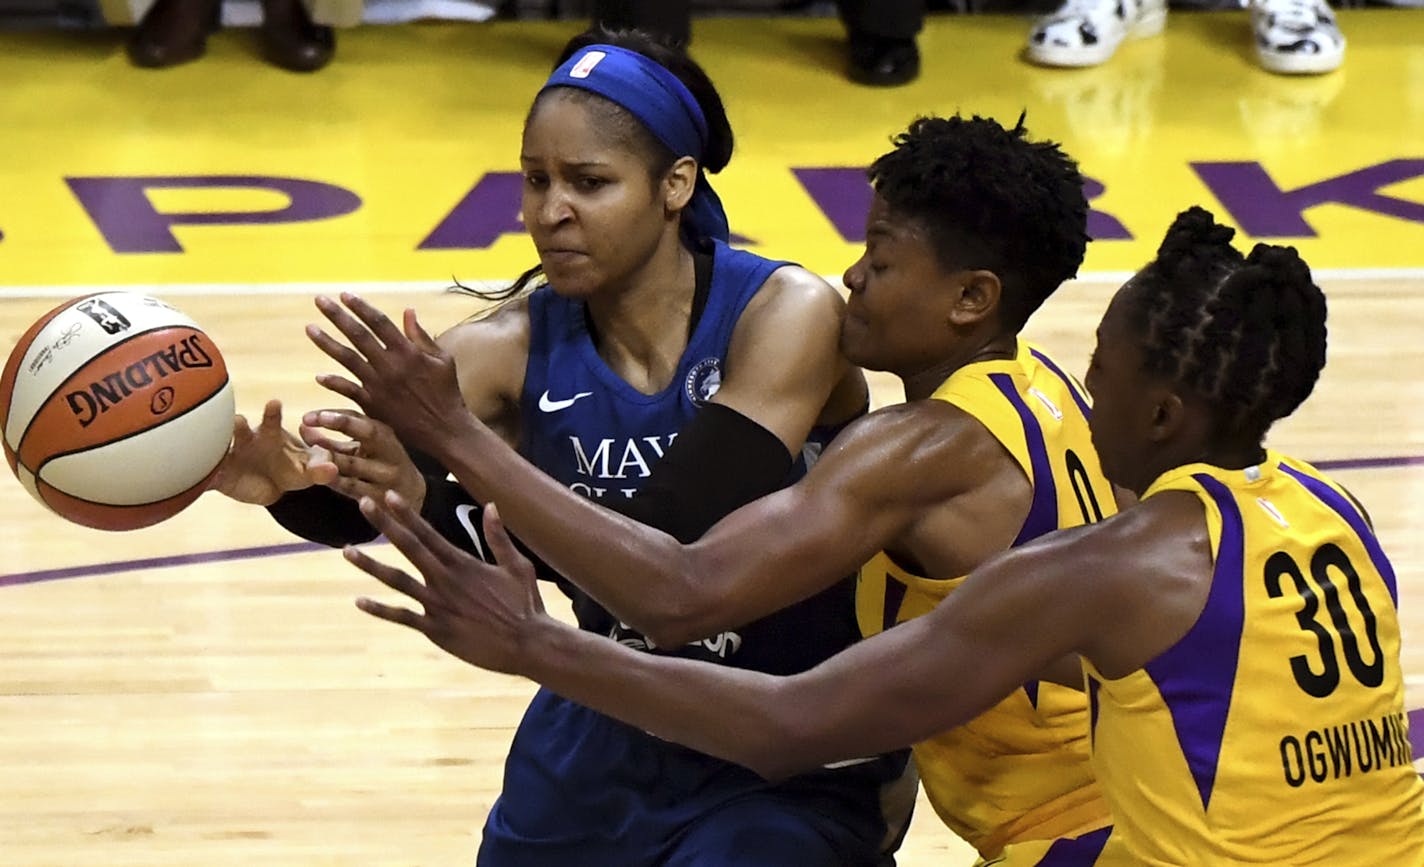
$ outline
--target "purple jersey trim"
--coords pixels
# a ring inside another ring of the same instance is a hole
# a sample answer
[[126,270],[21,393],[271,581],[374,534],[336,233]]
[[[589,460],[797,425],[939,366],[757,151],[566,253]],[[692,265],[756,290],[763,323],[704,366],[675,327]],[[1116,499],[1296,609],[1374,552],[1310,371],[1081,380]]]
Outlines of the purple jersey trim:
[[908,589],[907,585],[888,573],[885,577],[885,595],[882,616],[882,631],[887,631],[897,624],[898,613]]
[[1090,749],[1095,748],[1096,742],[1096,726],[1098,722],[1100,710],[1100,699],[1101,681],[1090,675],[1087,678],[1087,693],[1090,715]]
[[1180,641],[1144,667],[1171,714],[1181,750],[1199,790],[1204,811],[1209,807],[1233,693],[1245,616],[1242,582],[1244,577],[1244,533],[1242,516],[1230,490],[1214,477],[1199,473],[1192,476],[1211,498],[1219,511],[1222,525],[1209,597],[1196,623]]
[[1398,604],[1397,579],[1391,563],[1383,551],[1375,535],[1366,523],[1355,505],[1328,484],[1290,467],[1280,462],[1278,468],[1301,484],[1307,491],[1341,517],[1354,532],[1367,551],[1373,565],[1382,578],[1397,610]]
[[1031,355],[1047,368],[1062,381],[1066,389],[1073,398],[1084,418],[1091,418],[1091,409],[1083,396],[1081,387],[1075,380],[1070,377],[1047,356],[1035,349],[1030,348]]
[[1091,867],[1102,853],[1113,829],[1109,826],[1072,838],[1064,838],[1054,841],[1041,859],[1037,861],[1035,867]]
[[1050,468],[1043,434],[1036,419],[1019,395],[1009,374],[993,373],[988,377],[1015,409],[1021,421],[1031,462],[1034,492],[1029,514],[1012,546],[1019,546],[1058,528],[1057,498],[1056,485]]

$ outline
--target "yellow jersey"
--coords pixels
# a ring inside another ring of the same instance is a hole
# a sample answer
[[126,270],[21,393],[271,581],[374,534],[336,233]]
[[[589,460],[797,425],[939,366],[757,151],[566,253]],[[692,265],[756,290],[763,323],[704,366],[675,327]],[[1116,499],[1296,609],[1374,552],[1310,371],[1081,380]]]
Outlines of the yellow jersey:
[[1242,864],[1417,867],[1424,864],[1424,784],[1413,767],[1405,715],[1395,575],[1358,505],[1340,488],[1307,464],[1270,452],[1264,464],[1240,471],[1195,464],[1168,471],[1151,485],[1144,498],[1169,490],[1191,491],[1204,503],[1215,566],[1206,606],[1187,636],[1135,673],[1110,681],[1085,662],[1093,722],[1094,764],[1116,818],[1111,842],[1129,852],[1128,863],[1184,865]]
[[[928,798],[944,823],[987,857],[996,856],[1007,843],[1075,836],[1107,825],[1110,817],[1091,770],[1086,699],[1081,691],[1046,682],[1031,682],[974,720],[915,745],[914,756]],[[1020,340],[1014,358],[973,363],[954,372],[931,396],[963,409],[984,425],[1020,465],[1034,488],[1031,507],[1015,546],[1051,531],[1097,521],[1116,512],[1114,493],[1102,473],[1088,430],[1089,402],[1084,390],[1042,351]],[[930,611],[966,577],[930,578],[911,573],[882,551],[860,569],[857,587],[857,614],[862,633],[867,637]]]

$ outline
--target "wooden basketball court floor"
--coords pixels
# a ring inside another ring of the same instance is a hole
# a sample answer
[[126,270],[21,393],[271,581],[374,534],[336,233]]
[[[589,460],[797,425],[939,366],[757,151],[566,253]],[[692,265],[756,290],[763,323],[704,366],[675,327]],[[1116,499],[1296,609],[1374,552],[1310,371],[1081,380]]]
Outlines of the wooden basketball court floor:
[[[531,685],[473,670],[355,610],[351,599],[374,588],[338,556],[288,537],[261,511],[209,495],[170,522],[130,534],[105,534],[68,525],[43,510],[6,476],[0,515],[0,865],[467,865]],[[835,276],[854,256],[862,195],[856,173],[916,113],[966,111],[1012,120],[1025,107],[1034,133],[1061,139],[1102,187],[1084,279],[1064,287],[1031,322],[1027,333],[1081,372],[1103,304],[1125,273],[1145,261],[1173,212],[1201,202],[1252,236],[1290,239],[1316,266],[1331,303],[1330,363],[1311,402],[1272,434],[1273,446],[1328,465],[1367,504],[1399,572],[1410,709],[1424,708],[1424,143],[1424,14],[1374,10],[1341,15],[1351,43],[1345,70],[1320,80],[1280,80],[1253,69],[1242,14],[1174,15],[1165,38],[1127,46],[1109,67],[1075,72],[1032,69],[1014,57],[1025,23],[1011,18],[933,18],[924,37],[926,75],[910,88],[874,92],[841,81],[836,23],[818,19],[699,21],[696,51],[725,92],[742,150],[719,184],[738,232],[751,245]],[[110,285],[150,291],[201,321],[227,356],[242,412],[255,413],[269,396],[302,410],[329,402],[310,377],[330,367],[302,336],[314,293],[356,287],[390,312],[412,304],[437,328],[470,312],[470,301],[440,291],[449,278],[505,280],[533,258],[516,225],[508,184],[523,110],[572,23],[477,26],[416,26],[342,33],[337,64],[313,77],[288,76],[259,64],[246,33],[221,33],[203,62],[155,74],[127,67],[118,34],[0,34],[0,201],[0,329],[6,352],[29,322],[61,299]],[[972,861],[923,803],[900,860],[911,867]],[[877,401],[895,400],[894,387],[877,377]]]

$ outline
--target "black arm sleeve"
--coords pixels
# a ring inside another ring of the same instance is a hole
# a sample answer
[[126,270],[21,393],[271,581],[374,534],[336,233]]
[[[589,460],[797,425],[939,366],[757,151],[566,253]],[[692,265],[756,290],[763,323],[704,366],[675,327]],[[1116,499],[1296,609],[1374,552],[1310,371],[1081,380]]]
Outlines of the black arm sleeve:
[[[781,440],[757,422],[728,407],[711,403],[704,405],[671,444],[641,488],[631,498],[602,500],[603,504],[635,520],[673,535],[685,544],[702,536],[711,526],[737,508],[784,486],[794,462]],[[421,513],[444,537],[484,558],[487,547],[484,542],[480,506],[458,483],[447,480],[447,470],[436,460],[412,449],[411,456],[427,478],[427,495]],[[532,557],[543,579],[555,577],[537,557]]]
[[[599,501],[604,505],[639,522],[666,532],[687,544],[702,536],[711,526],[737,508],[779,488],[785,483],[794,461],[780,439],[753,420],[721,404],[705,404],[687,424],[652,469],[651,475],[632,498]],[[571,599],[573,611],[582,629],[610,635],[619,622],[586,593],[536,560],[540,577],[549,578]]]
[[[331,547],[370,542],[379,534],[360,512],[357,502],[325,486],[314,485],[308,488],[287,492],[267,509],[278,524],[299,537]],[[424,452],[407,448],[408,454],[426,480],[426,496],[420,513],[440,535],[457,547],[486,561],[490,560],[482,526],[482,510],[473,497],[457,483],[448,479],[448,472],[439,461]],[[539,578],[554,581],[563,580],[512,535],[511,539],[533,563]]]
[[[739,507],[780,488],[786,481],[794,461],[779,438],[750,418],[720,404],[706,404],[683,429],[654,468],[648,480],[631,499],[603,503],[635,520],[668,533],[686,544],[700,537],[715,523]],[[298,536],[333,547],[370,541],[378,535],[352,500],[326,487],[315,486],[287,493],[268,509],[278,523]],[[411,450],[412,458],[426,477],[427,492],[421,515],[448,541],[484,560],[490,559],[482,528],[481,507],[465,489],[446,478],[445,469],[430,457]],[[538,578],[555,582],[573,601],[580,623],[597,631],[606,631],[615,621],[600,607],[545,564],[516,538],[515,543],[533,561]]]
[[[376,538],[377,532],[361,513],[355,501],[327,487],[316,485],[304,489],[288,492],[267,508],[278,524],[299,537],[332,547],[368,542]],[[446,469],[432,457],[415,449],[407,449],[412,461],[425,478],[427,492],[421,513],[445,538],[464,550],[471,551],[483,557],[482,536],[471,535],[479,525],[478,511],[468,527],[468,506],[474,506],[474,499],[457,484],[448,480]]]
[[376,531],[360,512],[357,502],[325,486],[315,485],[307,488],[285,493],[275,502],[266,508],[279,525],[301,538],[331,547],[368,542],[377,536]]
[[655,466],[650,477],[634,496],[620,503],[609,502],[610,507],[640,522],[668,533],[685,544],[694,541],[730,512],[783,486],[793,465],[793,458],[779,438],[757,422],[722,404],[706,403],[680,433]]

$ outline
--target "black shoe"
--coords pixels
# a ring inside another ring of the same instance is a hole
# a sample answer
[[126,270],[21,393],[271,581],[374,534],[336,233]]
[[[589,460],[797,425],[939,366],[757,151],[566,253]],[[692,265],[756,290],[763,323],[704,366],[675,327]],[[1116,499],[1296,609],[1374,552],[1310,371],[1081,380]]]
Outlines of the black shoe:
[[220,0],[159,0],[148,10],[126,46],[131,62],[140,67],[159,68],[174,66],[197,59],[205,53],[207,36],[220,25]]
[[334,56],[335,44],[334,32],[332,27],[314,24],[300,0],[262,0],[263,14],[260,36],[264,57],[274,65],[295,72],[313,72],[326,66]]
[[849,52],[848,78],[857,83],[874,86],[895,86],[905,84],[915,79],[920,71],[920,56],[915,39],[882,37],[861,33],[851,33],[848,38]]

